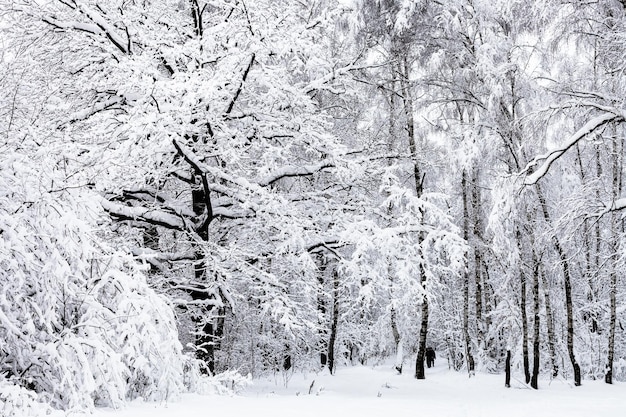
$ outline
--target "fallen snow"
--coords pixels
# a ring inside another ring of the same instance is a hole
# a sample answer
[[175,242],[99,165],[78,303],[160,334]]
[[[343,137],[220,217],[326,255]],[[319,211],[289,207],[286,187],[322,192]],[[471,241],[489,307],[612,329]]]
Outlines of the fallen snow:
[[[212,396],[184,395],[179,402],[160,404],[135,402],[120,410],[97,410],[93,417],[190,417],[215,415],[230,416],[279,417],[309,417],[349,415],[364,417],[418,416],[451,417],[530,417],[553,416],[582,417],[624,416],[626,412],[626,383],[617,383],[611,386],[599,381],[585,381],[581,387],[575,387],[568,381],[561,379],[540,381],[540,390],[534,391],[513,377],[511,389],[504,388],[504,375],[479,374],[469,379],[466,373],[448,370],[444,360],[439,359],[435,367],[426,370],[427,379],[419,381],[412,378],[410,364],[405,362],[405,375],[397,375],[390,363],[374,367],[360,366],[339,368],[335,376],[328,375],[327,371],[317,374],[293,374],[285,387],[285,376],[279,372],[274,378],[257,381],[244,392],[234,396]],[[311,395],[308,390],[314,380]]]

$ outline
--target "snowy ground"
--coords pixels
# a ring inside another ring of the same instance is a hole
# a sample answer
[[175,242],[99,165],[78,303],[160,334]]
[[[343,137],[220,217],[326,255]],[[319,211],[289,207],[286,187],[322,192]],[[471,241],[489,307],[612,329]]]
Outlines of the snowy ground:
[[[366,367],[361,366],[340,368],[334,377],[327,374],[292,375],[286,388],[282,374],[271,380],[257,381],[240,395],[230,397],[185,395],[180,402],[165,404],[134,403],[122,410],[98,410],[94,417],[190,417],[215,415],[228,416],[281,417],[337,416],[341,415],[362,417],[413,416],[421,415],[437,417],[530,417],[553,416],[581,417],[626,416],[626,382],[609,386],[600,381],[585,381],[582,387],[575,388],[565,380],[541,381],[539,392],[529,389],[519,381],[513,381],[511,389],[504,388],[504,375],[479,374],[470,380],[466,374],[449,371],[443,359],[432,369],[427,369],[427,380],[413,380],[409,364],[405,364],[407,375],[397,375],[390,366]],[[315,379],[311,396],[308,388]]]

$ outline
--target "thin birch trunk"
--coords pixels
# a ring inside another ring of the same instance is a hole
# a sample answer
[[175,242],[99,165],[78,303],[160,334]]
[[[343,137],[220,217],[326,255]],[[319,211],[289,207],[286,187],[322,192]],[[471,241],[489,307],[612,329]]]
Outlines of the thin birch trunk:
[[540,364],[540,313],[539,290],[539,272],[540,264],[533,249],[533,327],[533,368],[531,380],[531,387],[538,390],[538,380]]
[[[470,376],[474,375],[475,371],[475,365],[471,347],[472,343],[469,332],[469,274],[467,270],[464,272],[463,295],[463,333],[465,344],[465,353],[467,364],[467,369]],[[462,172],[461,184],[463,207],[463,237],[467,242],[469,239],[469,222],[467,174],[465,168]]]
[[[613,380],[613,373],[615,346],[616,316],[617,306],[616,294],[617,290],[617,262],[619,246],[619,236],[618,236],[621,214],[613,212],[611,215],[611,265],[609,291],[609,307],[610,313],[607,361],[605,379],[606,384],[612,384]],[[613,141],[613,173],[612,177],[613,194],[613,198],[617,198],[621,195],[622,187],[621,177],[622,167],[622,147],[617,141]]]

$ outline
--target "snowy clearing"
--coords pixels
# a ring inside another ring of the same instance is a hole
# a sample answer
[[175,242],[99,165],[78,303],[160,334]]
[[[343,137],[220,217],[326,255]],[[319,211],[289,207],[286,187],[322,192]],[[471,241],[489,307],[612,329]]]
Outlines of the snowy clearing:
[[[427,380],[418,381],[413,379],[409,364],[405,363],[407,375],[397,375],[390,365],[345,367],[340,368],[334,377],[325,372],[321,374],[294,374],[285,389],[283,375],[279,375],[273,380],[259,380],[238,396],[211,396],[185,395],[180,402],[164,404],[133,403],[123,410],[97,410],[95,417],[153,417],[198,416],[215,415],[244,416],[252,414],[256,417],[356,415],[360,416],[411,415],[482,417],[551,416],[586,417],[623,416],[626,411],[626,384],[620,383],[610,386],[600,381],[584,381],[583,386],[576,388],[569,382],[559,379],[552,381],[542,380],[539,391],[531,390],[518,380],[512,380],[512,388],[504,389],[504,375],[479,374],[470,380],[465,373],[449,371],[441,359],[434,369],[427,369]],[[312,380],[316,380],[310,396],[308,393]]]

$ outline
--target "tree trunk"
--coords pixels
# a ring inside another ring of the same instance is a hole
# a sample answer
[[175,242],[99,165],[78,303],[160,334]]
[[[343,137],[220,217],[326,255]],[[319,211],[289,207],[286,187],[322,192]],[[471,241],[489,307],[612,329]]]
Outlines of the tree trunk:
[[478,168],[474,167],[472,170],[471,191],[472,216],[473,230],[473,242],[472,249],[474,252],[474,270],[475,292],[475,313],[477,333],[477,342],[480,349],[485,349],[484,340],[484,334],[483,311],[483,283],[481,270],[482,262],[482,249],[480,246],[482,233],[481,229],[480,214],[481,207],[480,200],[480,194],[478,186]]
[[318,347],[320,363],[321,367],[326,367],[328,363],[328,350],[327,339],[328,334],[327,323],[327,304],[325,286],[325,276],[327,269],[327,262],[325,258],[322,254],[318,254],[318,262],[319,266],[318,281],[317,302],[318,324]]
[[539,262],[533,250],[533,320],[533,370],[531,380],[531,387],[538,390],[538,379],[540,364],[540,314],[539,291],[539,269],[540,267]]
[[[463,301],[463,334],[465,341],[465,353],[467,364],[467,369],[470,376],[474,375],[475,370],[475,366],[471,348],[472,344],[469,332],[469,274],[466,269],[464,274]],[[463,169],[461,183],[463,207],[463,237],[467,242],[469,239],[469,218],[467,184],[467,175],[466,170]]]
[[[617,260],[619,257],[619,234],[621,214],[613,212],[611,215],[611,265],[609,289],[609,307],[610,313],[608,344],[608,350],[605,380],[606,384],[612,384],[613,380],[613,372],[615,345],[616,315],[617,306],[616,305],[617,279]],[[613,199],[617,198],[621,195],[622,189],[621,172],[622,174],[622,154],[623,150],[618,142],[613,140],[613,179]]]
[[[395,296],[394,291],[394,277],[389,264],[388,266],[388,274],[390,286],[389,292],[391,305],[390,316],[390,323],[396,349],[396,357],[394,367],[399,374],[402,373],[404,353],[403,348],[403,341],[397,325],[397,312],[394,303]],[[397,135],[397,130],[396,126],[397,122],[397,110],[395,89],[396,83],[392,73],[391,90],[388,95],[389,111],[389,131],[388,150],[391,154],[394,148],[393,138]],[[387,214],[391,219],[392,215],[391,207],[387,207]],[[388,161],[388,166],[391,166],[391,161]]]
[[[417,149],[417,142],[414,125],[412,94],[409,83],[410,65],[408,61],[408,54],[401,54],[398,50],[398,56],[401,60],[398,70],[401,75],[400,80],[406,124],[410,154],[413,164],[413,175],[415,183],[416,196],[421,199],[423,192],[423,179],[418,160]],[[419,335],[415,377],[417,379],[425,379],[424,360],[428,330],[429,308],[428,296],[424,295],[421,301],[421,322]],[[426,286],[426,274],[422,263],[420,265],[420,284],[425,290]],[[424,238],[421,231],[418,236],[418,244],[421,248]],[[424,217],[423,209],[420,208],[420,220],[423,221]]]
[[392,333],[394,340],[396,348],[396,357],[394,367],[399,374],[402,374],[403,358],[404,354],[403,349],[403,343],[399,331],[397,327],[397,313],[395,307],[392,305],[390,313],[390,317]]
[[614,269],[610,272],[610,286],[609,290],[610,306],[610,317],[608,343],[608,354],[605,378],[605,382],[608,384],[612,384],[613,380],[613,366],[614,362],[615,340],[616,314],[616,297],[617,275]]
[[[426,296],[424,296],[421,311],[422,314],[420,330],[416,363],[415,379],[425,379],[425,375],[424,362],[426,347],[426,343],[428,327],[429,309],[428,301]],[[422,277],[425,277],[425,275],[422,271]],[[425,280],[422,280],[423,284],[425,283]]]
[[511,352],[508,348],[507,350],[505,364],[505,387],[510,388],[511,370]]
[[520,294],[520,305],[522,325],[522,341],[523,363],[524,372],[525,378],[525,382],[528,384],[531,378],[529,366],[528,338],[528,325],[526,307],[526,279],[525,275],[523,271],[521,271],[520,276],[521,285]]
[[335,344],[337,333],[338,322],[339,314],[339,276],[336,270],[333,273],[333,302],[330,335],[328,346],[328,365],[330,373],[334,374],[336,369],[335,358]]
[[557,378],[559,369],[556,356],[555,345],[555,340],[554,325],[549,288],[545,273],[542,268],[541,273],[543,291],[546,314],[546,320],[548,343],[548,348],[552,369],[552,378]]
[[[571,280],[569,262],[562,246],[556,234],[553,234],[552,241],[559,258],[563,272],[567,322],[567,347],[569,356],[574,372],[574,386],[581,386],[581,374],[580,367],[577,362],[574,351],[574,322]],[[536,188],[537,194],[544,218],[548,224],[551,224],[550,217],[541,187],[537,183]]]
[[[197,334],[195,343],[196,347],[197,357],[205,363],[210,374],[215,374],[215,353],[216,339],[214,321],[214,307],[210,303],[203,308],[202,315],[196,318],[196,322],[201,326]],[[194,267],[194,275],[195,281],[199,287],[203,287],[207,290],[201,291],[192,291],[192,297],[195,300],[207,300],[211,298],[208,288],[206,265],[204,258],[204,254],[201,248],[196,248]],[[196,215],[202,215],[212,208],[206,206],[208,198],[203,188],[197,188],[192,191],[192,206],[193,210]],[[205,225],[197,230],[197,234],[202,241],[208,241],[208,221]]]

